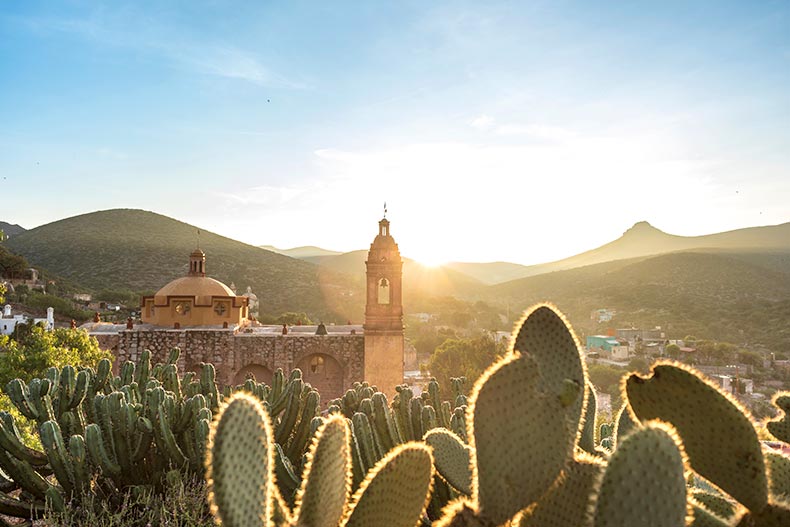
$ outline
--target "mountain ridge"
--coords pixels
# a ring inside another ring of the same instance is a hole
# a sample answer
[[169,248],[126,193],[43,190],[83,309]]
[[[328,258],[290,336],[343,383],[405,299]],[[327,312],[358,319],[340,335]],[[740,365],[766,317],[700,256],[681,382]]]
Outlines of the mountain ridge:
[[[136,209],[110,209],[67,218],[34,228],[9,239],[6,243],[9,249],[25,256],[32,265],[42,267],[94,291],[105,289],[140,291],[155,291],[173,279],[186,274],[188,257],[197,244],[197,227],[157,213]],[[240,294],[250,285],[268,313],[275,314],[291,309],[296,304],[316,317],[341,321],[362,316],[359,309],[352,309],[344,295],[352,297],[347,278],[304,261],[281,255],[201,229],[200,247],[207,253],[207,273],[229,285],[235,282]]]

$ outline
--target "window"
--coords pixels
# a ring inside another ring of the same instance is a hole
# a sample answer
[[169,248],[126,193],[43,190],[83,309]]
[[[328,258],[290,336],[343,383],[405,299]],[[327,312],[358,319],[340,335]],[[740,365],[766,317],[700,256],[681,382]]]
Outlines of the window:
[[389,281],[385,278],[381,278],[378,283],[378,304],[390,304],[390,286]]
[[182,316],[188,315],[191,310],[191,302],[176,302],[174,308],[176,313]]
[[324,358],[317,355],[311,358],[309,367],[312,374],[323,373],[324,369]]
[[227,313],[228,309],[228,308],[225,302],[218,302],[215,304],[214,311],[218,316],[223,316]]

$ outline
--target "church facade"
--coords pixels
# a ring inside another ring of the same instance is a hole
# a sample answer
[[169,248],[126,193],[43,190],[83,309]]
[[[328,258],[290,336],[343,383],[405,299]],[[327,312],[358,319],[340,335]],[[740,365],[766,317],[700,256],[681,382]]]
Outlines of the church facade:
[[318,389],[324,402],[341,395],[355,382],[366,380],[389,395],[394,394],[396,386],[403,382],[404,341],[402,295],[402,261],[398,247],[389,231],[389,221],[385,218],[379,222],[379,232],[371,245],[366,263],[367,282],[365,320],[363,325],[324,326],[293,326],[289,327],[260,325],[249,319],[249,297],[236,295],[232,289],[206,275],[206,255],[198,249],[190,255],[188,275],[172,281],[152,296],[144,297],[141,302],[142,324],[121,325],[91,322],[84,326],[103,348],[114,352],[116,369],[127,360],[135,361],[143,350],[150,349],[154,361],[165,361],[170,348],[179,347],[182,351],[178,364],[180,372],[199,371],[201,361],[214,364],[220,384],[240,384],[250,374],[260,381],[269,383],[274,370],[281,368],[287,373],[296,367],[302,370],[304,379]]

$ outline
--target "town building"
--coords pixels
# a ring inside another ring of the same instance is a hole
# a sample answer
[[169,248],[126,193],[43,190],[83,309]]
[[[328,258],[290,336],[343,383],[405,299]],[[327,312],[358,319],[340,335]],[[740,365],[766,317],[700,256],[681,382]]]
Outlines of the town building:
[[586,336],[586,347],[588,351],[601,353],[605,358],[609,358],[613,360],[626,360],[629,356],[629,346],[625,343],[620,341],[616,338],[605,335]]
[[54,327],[54,308],[51,307],[47,308],[47,314],[46,318],[34,318],[21,314],[13,314],[11,305],[5,305],[0,320],[0,334],[5,335],[11,335],[14,331],[17,324],[24,323],[43,324],[46,330],[51,331]]
[[240,384],[250,375],[263,382],[270,382],[274,371],[281,367],[287,374],[296,367],[302,370],[304,380],[320,391],[324,403],[343,394],[354,382],[366,380],[392,397],[396,386],[404,382],[404,345],[402,291],[402,260],[398,247],[390,233],[390,222],[385,218],[379,222],[379,231],[370,247],[366,263],[367,285],[365,320],[363,325],[276,326],[259,324],[250,318],[251,294],[237,296],[233,289],[206,275],[206,255],[198,249],[190,255],[187,275],[165,285],[155,295],[144,297],[141,302],[142,324],[87,323],[83,326],[99,341],[101,347],[115,353],[115,371],[127,360],[135,361],[143,350],[150,349],[154,361],[165,361],[169,350],[178,346],[182,352],[178,363],[179,371],[199,371],[201,362],[214,363],[220,384]]

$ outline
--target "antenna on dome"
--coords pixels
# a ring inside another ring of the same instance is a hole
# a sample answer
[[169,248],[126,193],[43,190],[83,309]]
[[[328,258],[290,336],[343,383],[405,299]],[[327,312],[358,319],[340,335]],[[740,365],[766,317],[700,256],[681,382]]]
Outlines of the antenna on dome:
[[387,205],[385,200],[384,205],[384,219],[386,219],[387,209]]
[[196,244],[197,242],[197,249],[200,249],[200,234],[201,234],[199,229],[197,229],[196,237],[197,239]]

